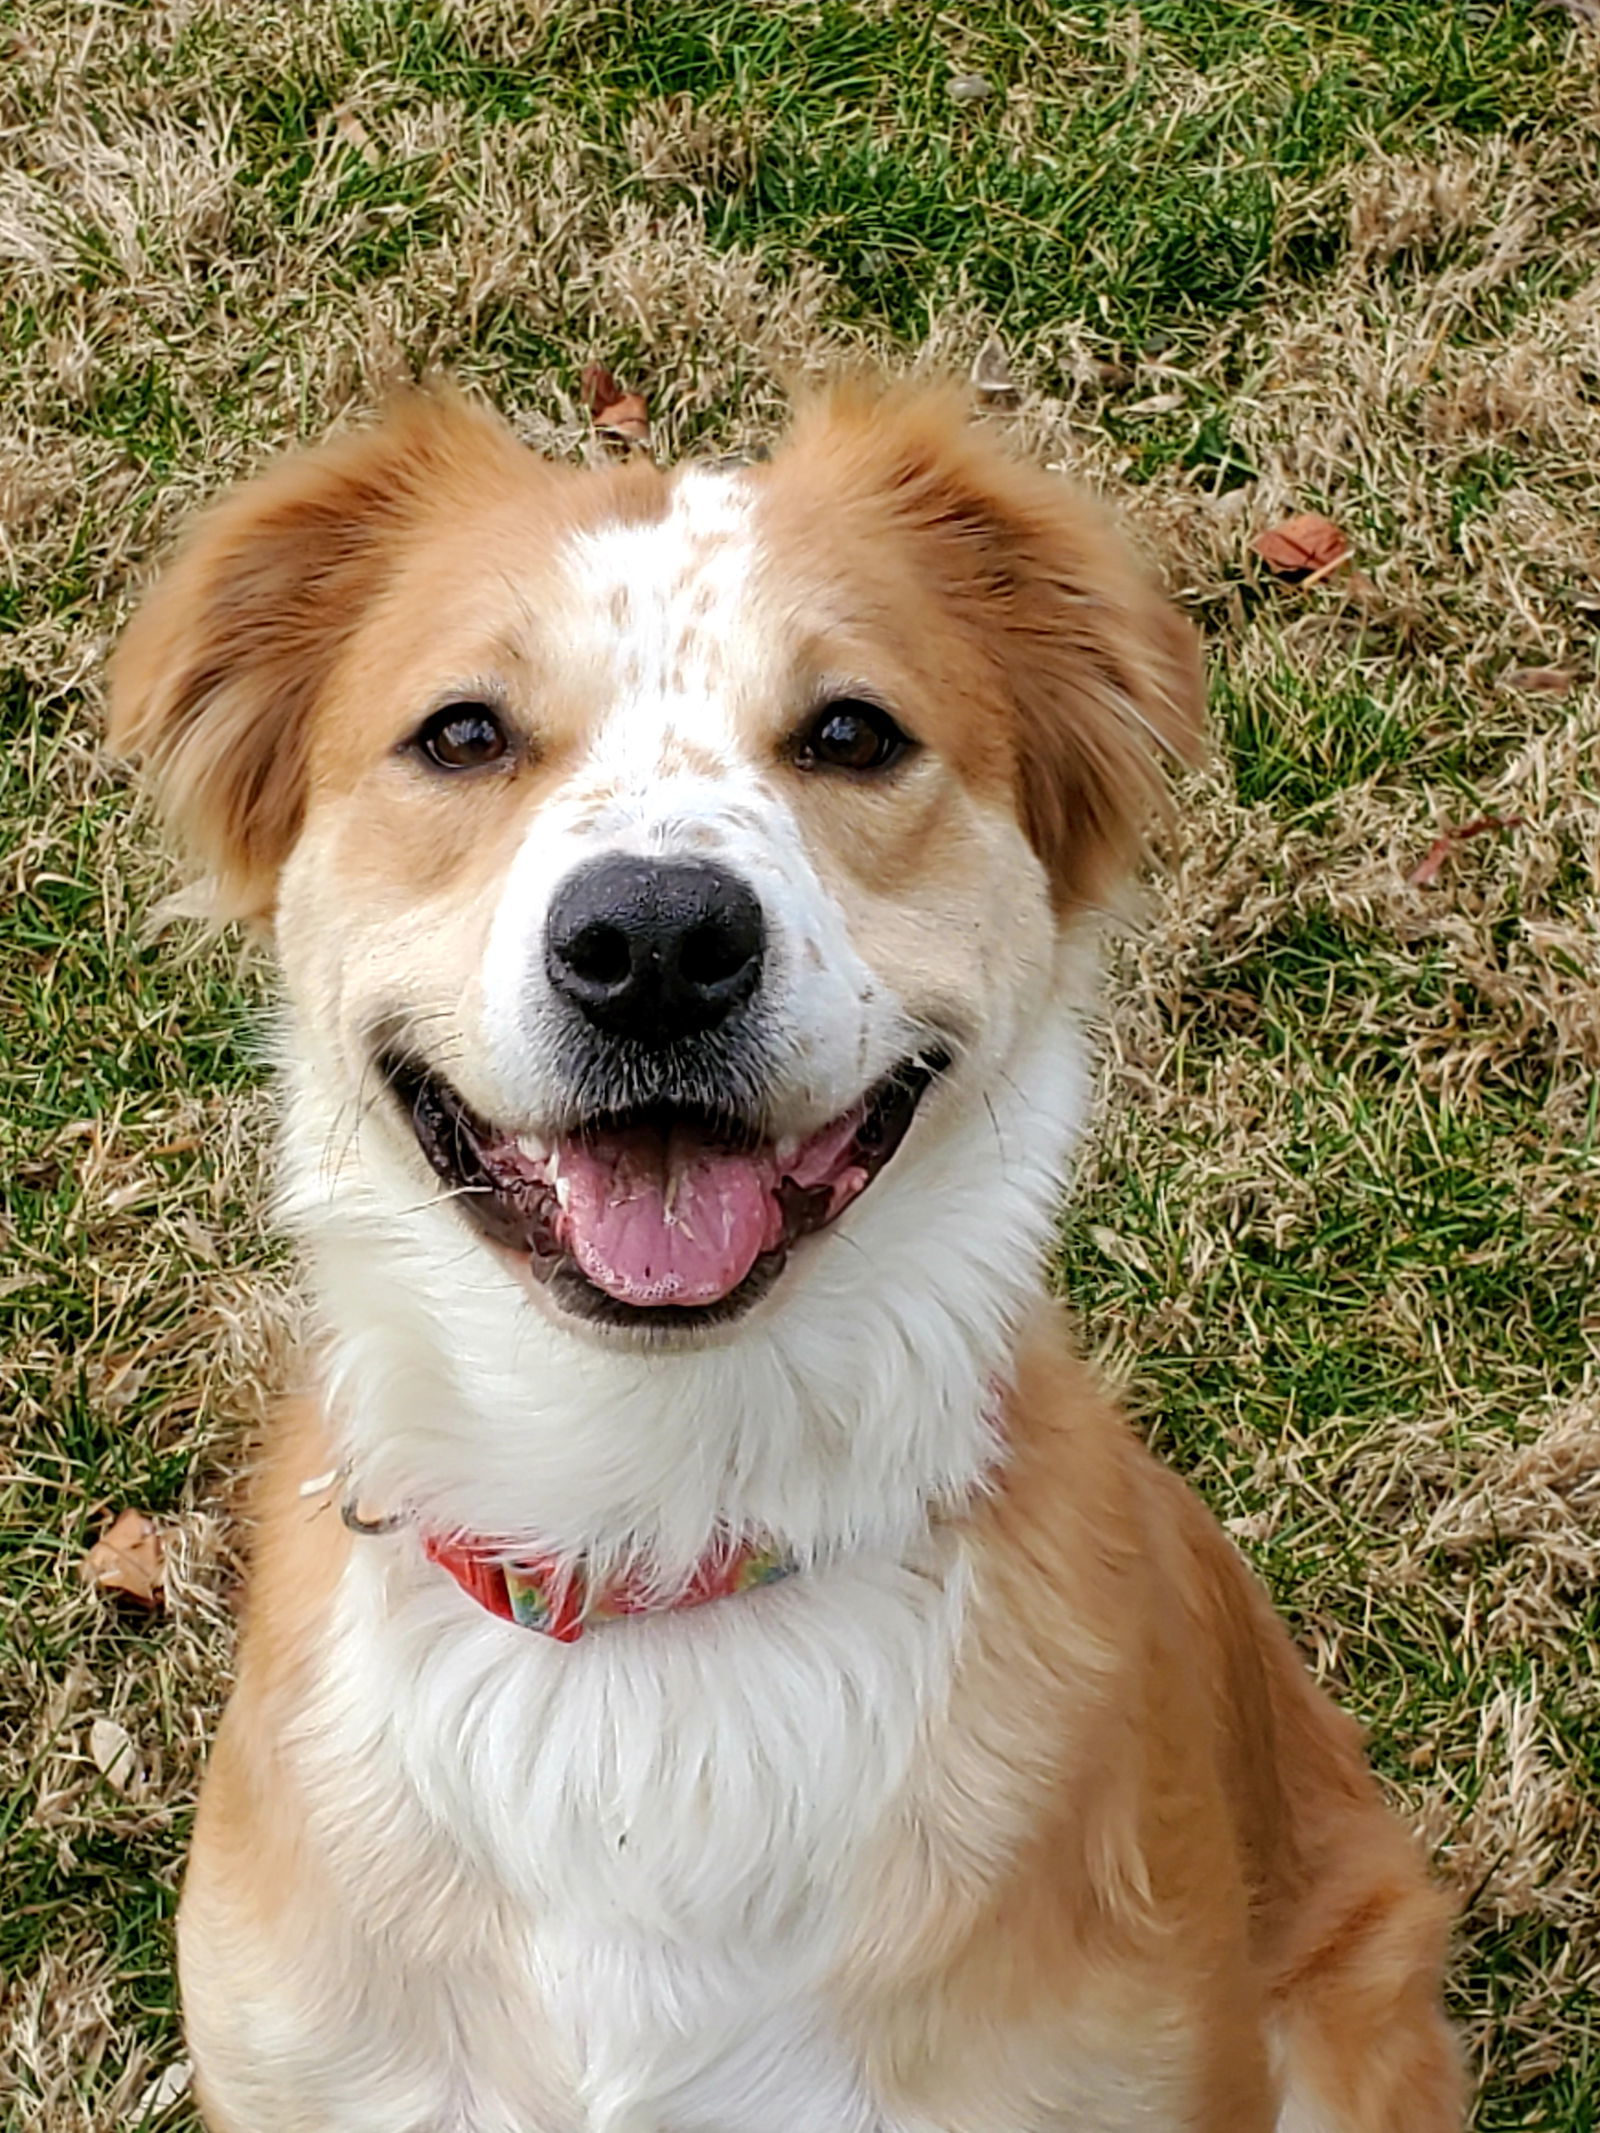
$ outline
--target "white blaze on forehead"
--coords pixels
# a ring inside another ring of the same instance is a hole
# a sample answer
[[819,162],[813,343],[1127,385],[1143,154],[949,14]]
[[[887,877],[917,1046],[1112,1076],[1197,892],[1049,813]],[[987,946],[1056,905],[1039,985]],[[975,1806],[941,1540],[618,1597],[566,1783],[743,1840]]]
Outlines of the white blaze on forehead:
[[652,523],[607,525],[579,536],[568,552],[566,571],[578,620],[572,648],[599,685],[605,707],[588,768],[614,789],[649,783],[676,746],[722,765],[735,759],[738,706],[778,684],[778,667],[772,628],[762,624],[753,488],[746,472],[689,469],[677,475],[665,515]]

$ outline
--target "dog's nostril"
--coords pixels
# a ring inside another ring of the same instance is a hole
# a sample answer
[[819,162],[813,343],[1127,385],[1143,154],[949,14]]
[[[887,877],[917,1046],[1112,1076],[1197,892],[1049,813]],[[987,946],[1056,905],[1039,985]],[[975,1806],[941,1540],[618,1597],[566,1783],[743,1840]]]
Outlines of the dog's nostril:
[[597,985],[609,987],[626,983],[631,975],[632,961],[628,937],[618,926],[594,924],[584,928],[564,946],[563,956],[575,975]]
[[744,927],[728,922],[706,924],[692,929],[683,937],[678,956],[678,971],[683,981],[692,986],[712,986],[738,975],[752,955],[759,952],[759,934],[752,940]]
[[620,856],[597,862],[568,879],[552,902],[546,937],[546,969],[552,986],[599,1029],[643,1043],[661,1043],[711,1030],[751,997],[760,979],[765,943],[763,910],[752,890],[730,871],[707,863],[655,861]]

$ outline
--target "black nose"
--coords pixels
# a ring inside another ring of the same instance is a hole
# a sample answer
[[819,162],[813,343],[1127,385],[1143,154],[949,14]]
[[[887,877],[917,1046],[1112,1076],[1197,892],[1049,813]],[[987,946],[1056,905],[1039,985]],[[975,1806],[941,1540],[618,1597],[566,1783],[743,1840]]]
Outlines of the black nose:
[[667,862],[619,856],[596,862],[571,876],[555,895],[546,927],[546,968],[552,985],[600,1030],[648,1045],[704,1033],[723,1021],[752,995],[760,976],[765,936],[761,907],[752,890],[725,869],[700,862]]

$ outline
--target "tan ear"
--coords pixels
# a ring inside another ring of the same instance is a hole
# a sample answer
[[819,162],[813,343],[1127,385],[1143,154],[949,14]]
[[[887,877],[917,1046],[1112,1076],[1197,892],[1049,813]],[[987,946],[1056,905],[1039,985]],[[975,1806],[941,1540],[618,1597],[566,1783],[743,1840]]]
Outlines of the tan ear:
[[444,484],[459,490],[522,449],[502,425],[454,396],[412,392],[396,402],[380,426],[289,456],[202,515],[124,633],[111,667],[108,737],[113,750],[139,759],[165,817],[211,877],[213,909],[219,918],[265,918],[273,909],[278,873],[300,830],[310,716],[345,643],[391,569],[398,541]]
[[1153,816],[1165,802],[1170,768],[1199,756],[1204,728],[1204,680],[1197,635],[1145,569],[1106,512],[1064,479],[1017,460],[967,419],[963,396],[950,388],[902,387],[883,392],[846,385],[800,416],[794,443],[829,463],[831,480],[865,500],[880,499],[900,531],[920,541],[946,614],[982,642],[998,666],[1011,711],[1016,799],[1020,818],[1048,873],[1060,911],[1098,903],[1135,860]]

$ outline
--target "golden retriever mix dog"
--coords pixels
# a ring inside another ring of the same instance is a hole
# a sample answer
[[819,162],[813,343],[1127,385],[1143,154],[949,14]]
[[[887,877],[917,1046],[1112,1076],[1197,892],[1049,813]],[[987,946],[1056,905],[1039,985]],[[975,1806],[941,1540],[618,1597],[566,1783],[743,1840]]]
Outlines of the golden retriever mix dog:
[[199,2095],[218,2133],[1437,2133],[1460,2126],[1458,2058],[1438,2005],[1447,1911],[1368,1775],[1356,1730],[1314,1688],[1261,1592],[1199,1502],[1149,1458],[1076,1359],[1041,1272],[1087,1084],[1082,1014],[1095,911],[1133,860],[1168,757],[1197,742],[1202,691],[1192,638],[1094,507],[967,427],[947,394],[844,387],[811,406],[767,465],[586,470],[543,462],[459,398],[414,396],[377,427],[285,461],[203,518],[129,630],[113,671],[112,741],[138,757],[226,915],[270,923],[283,970],[284,1185],[320,1299],[307,1383],[266,1447],[240,1676],[206,1779],[180,1920],[182,1981]]

